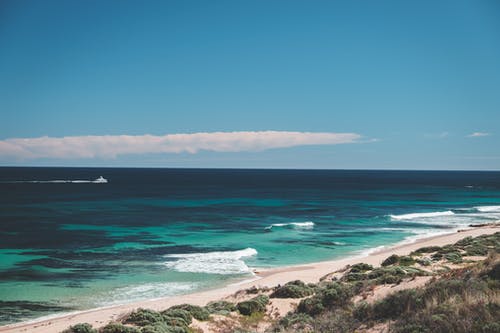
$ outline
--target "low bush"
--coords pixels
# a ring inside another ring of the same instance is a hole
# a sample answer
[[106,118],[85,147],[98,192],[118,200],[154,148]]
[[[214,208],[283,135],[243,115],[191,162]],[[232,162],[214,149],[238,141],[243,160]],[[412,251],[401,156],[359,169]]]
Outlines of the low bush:
[[353,287],[347,284],[343,284],[336,282],[329,282],[321,285],[316,294],[309,298],[303,300],[298,304],[297,311],[300,313],[304,313],[313,316],[317,315],[325,310],[334,308],[335,307],[343,307],[351,304],[351,298],[353,295]]
[[350,268],[350,272],[353,273],[360,273],[372,270],[373,268],[373,266],[369,264],[363,263],[359,263],[352,265]]
[[178,310],[176,309],[184,310],[191,314],[191,316],[198,320],[203,321],[208,320],[210,315],[210,313],[204,308],[199,306],[188,304],[183,304],[179,305],[173,306],[167,310],[165,311],[174,310]]
[[381,266],[386,266],[393,265],[399,262],[399,258],[401,258],[397,255],[393,254],[387,258],[382,262]]
[[368,278],[368,277],[365,273],[355,272],[348,272],[350,273],[346,273],[342,278],[343,281],[351,282],[367,280]]
[[449,332],[460,333],[478,332],[487,333],[496,333],[500,332],[500,308],[498,304],[489,303],[485,304],[465,301],[459,302],[453,301],[439,304],[426,311],[420,311],[415,313],[400,317],[392,327],[391,332],[398,333],[428,332],[445,333]]
[[376,279],[384,275],[389,275],[402,278],[402,277],[406,276],[406,271],[400,267],[395,266],[397,267],[383,267],[377,268],[372,271],[368,273],[368,278],[371,279]]
[[295,280],[287,283],[283,286],[278,287],[270,296],[272,298],[301,298],[312,295],[314,291],[314,289],[310,287],[303,282],[299,280]]
[[410,256],[401,256],[399,259],[399,260],[398,264],[402,266],[410,266],[416,263],[415,259],[414,259]]
[[205,307],[205,309],[211,314],[216,314],[227,315],[232,312],[237,310],[236,305],[230,302],[224,301],[215,301],[208,303]]
[[421,265],[424,266],[429,266],[433,263],[432,262],[430,259],[426,258],[420,258],[422,259],[418,258],[420,259],[416,259],[416,262]]
[[141,309],[141,308],[131,313],[130,313],[124,321],[126,323],[133,324],[137,326],[144,326],[153,324],[159,322],[163,322],[164,319],[161,313],[148,309]]
[[178,318],[183,320],[187,325],[191,324],[192,320],[192,316],[191,313],[183,309],[179,309],[175,308],[173,309],[171,308],[161,312],[161,314],[166,322],[168,321],[166,319],[174,318]]
[[456,242],[454,245],[458,247],[464,247],[469,245],[473,242],[474,238],[470,236],[468,236]]
[[101,328],[100,333],[141,333],[139,329],[134,327],[126,326],[119,323],[113,322],[112,322]]
[[279,326],[284,328],[297,330],[301,331],[311,329],[314,321],[312,317],[307,314],[303,313],[296,313],[290,312],[284,317],[279,321]]
[[243,315],[249,316],[253,314],[261,312],[265,312],[266,308],[266,304],[267,305],[269,301],[269,297],[266,295],[260,295],[246,301],[239,302],[236,306],[239,312]]
[[343,309],[337,309],[325,313],[314,319],[313,332],[325,332],[346,333],[350,333],[355,332],[359,325],[359,324],[353,317],[351,312],[347,310]]
[[410,255],[419,255],[436,252],[441,250],[441,247],[439,246],[430,246],[426,247],[423,247],[416,250],[411,253]]
[[97,333],[97,330],[92,327],[93,326],[87,323],[79,323],[75,325],[74,325],[67,329],[62,332],[63,333]]
[[444,254],[444,258],[448,261],[455,264],[464,262],[463,261],[462,256],[459,252],[451,252]]
[[372,311],[374,319],[379,320],[394,319],[398,317],[402,314],[415,309],[416,305],[420,302],[417,296],[417,293],[415,289],[408,290],[401,290],[396,292],[389,295],[383,299],[374,303]]
[[488,247],[477,244],[473,244],[468,246],[467,246],[463,249],[467,252],[465,254],[468,256],[485,256],[487,255],[489,251]]
[[325,306],[323,305],[322,300],[318,297],[316,297],[312,296],[314,297],[304,299],[300,301],[297,308],[297,312],[300,313],[306,314],[313,317],[318,315],[324,311],[325,310]]

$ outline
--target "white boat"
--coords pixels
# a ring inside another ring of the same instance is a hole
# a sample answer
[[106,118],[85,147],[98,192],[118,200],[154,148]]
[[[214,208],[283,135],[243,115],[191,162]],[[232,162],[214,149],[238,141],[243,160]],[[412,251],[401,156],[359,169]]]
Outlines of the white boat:
[[93,183],[108,183],[107,179],[106,179],[101,176],[100,177],[94,180]]

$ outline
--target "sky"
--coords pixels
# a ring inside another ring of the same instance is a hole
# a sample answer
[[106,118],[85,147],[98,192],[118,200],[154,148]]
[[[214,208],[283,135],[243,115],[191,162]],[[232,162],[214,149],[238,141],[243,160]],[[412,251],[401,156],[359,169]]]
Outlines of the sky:
[[443,1],[262,1],[258,0],[202,1],[104,1],[2,0],[0,4],[0,166],[82,166],[262,168],[487,170],[500,170],[500,1]]

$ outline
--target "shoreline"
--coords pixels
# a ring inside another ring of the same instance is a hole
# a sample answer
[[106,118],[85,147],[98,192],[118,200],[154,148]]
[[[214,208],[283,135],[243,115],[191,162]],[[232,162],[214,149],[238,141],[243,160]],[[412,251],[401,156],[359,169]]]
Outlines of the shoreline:
[[254,270],[254,276],[222,287],[182,295],[151,299],[147,300],[80,311],[57,315],[49,318],[43,317],[29,321],[0,326],[0,332],[60,332],[70,326],[78,323],[87,322],[96,327],[102,326],[140,307],[156,310],[161,310],[177,304],[188,303],[195,305],[204,305],[210,301],[223,299],[230,296],[240,290],[254,287],[270,287],[290,281],[299,279],[305,282],[317,282],[322,277],[349,264],[363,262],[377,266],[388,256],[392,254],[405,255],[421,247],[435,245],[440,246],[453,243],[468,236],[475,237],[484,234],[490,234],[500,231],[500,226],[496,224],[459,230],[452,233],[431,236],[417,239],[410,243],[401,242],[392,246],[376,249],[372,252],[364,253],[340,259],[289,266]]

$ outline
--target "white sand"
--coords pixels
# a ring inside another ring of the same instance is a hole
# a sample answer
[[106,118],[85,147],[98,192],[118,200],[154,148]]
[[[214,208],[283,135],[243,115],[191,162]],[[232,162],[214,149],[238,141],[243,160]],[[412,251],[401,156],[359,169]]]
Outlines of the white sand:
[[94,309],[57,317],[40,321],[14,324],[0,327],[0,332],[60,332],[72,325],[84,322],[90,323],[95,327],[100,327],[140,307],[156,310],[162,310],[176,304],[187,303],[198,305],[204,305],[210,301],[216,300],[227,297],[239,290],[249,288],[253,286],[260,287],[266,286],[270,287],[285,283],[289,281],[298,279],[307,282],[316,282],[325,275],[342,268],[348,264],[354,264],[358,262],[363,262],[377,266],[390,254],[405,255],[421,247],[435,245],[440,246],[453,243],[467,236],[478,236],[484,234],[490,234],[500,231],[500,227],[488,226],[468,230],[451,234],[422,239],[410,244],[405,244],[380,250],[363,257],[347,258],[342,260],[330,261],[260,271],[255,279],[243,283],[230,285],[222,288],[186,295],[170,297],[104,308]]

